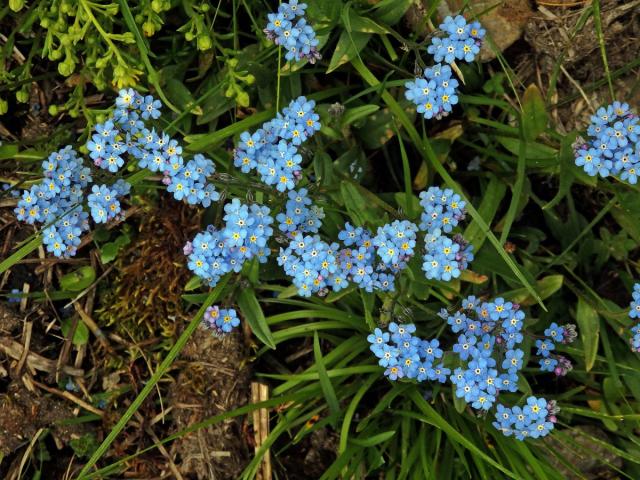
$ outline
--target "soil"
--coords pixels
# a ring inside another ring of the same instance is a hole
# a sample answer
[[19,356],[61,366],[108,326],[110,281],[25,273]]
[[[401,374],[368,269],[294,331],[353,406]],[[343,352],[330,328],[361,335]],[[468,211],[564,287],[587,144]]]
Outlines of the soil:
[[[180,373],[170,391],[168,403],[172,411],[173,431],[179,431],[205,419],[234,409],[247,404],[249,400],[249,387],[252,374],[241,332],[222,338],[215,337],[208,331],[199,328],[192,337],[183,351],[178,366]],[[176,466],[185,478],[192,478],[200,480],[218,478],[238,478],[250,457],[251,453],[248,448],[248,436],[243,428],[244,420],[240,417],[230,419],[187,435],[173,443],[171,453],[177,455]]]

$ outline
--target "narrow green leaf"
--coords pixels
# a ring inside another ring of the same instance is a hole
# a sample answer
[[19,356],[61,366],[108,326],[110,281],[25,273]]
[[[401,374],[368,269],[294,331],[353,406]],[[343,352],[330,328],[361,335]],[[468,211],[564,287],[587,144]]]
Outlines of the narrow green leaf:
[[314,156],[313,164],[314,168],[314,171],[318,181],[324,186],[332,185],[334,177],[333,172],[333,160],[330,155],[326,152],[322,150],[318,150]]
[[504,218],[503,226],[500,238],[500,242],[503,246],[506,242],[512,225],[518,212],[518,208],[521,200],[521,196],[523,188],[526,170],[525,145],[525,132],[526,128],[524,124],[524,119],[521,117],[519,124],[519,132],[520,140],[518,152],[518,157],[515,182],[512,188],[512,196],[508,211]]
[[575,155],[572,146],[577,136],[577,132],[574,132],[562,138],[560,150],[558,154],[558,163],[559,167],[558,182],[559,182],[558,191],[552,200],[541,208],[544,210],[552,208],[558,204],[567,194],[570,190],[575,178]]
[[270,348],[276,349],[274,339],[268,325],[261,307],[256,297],[255,291],[251,288],[245,288],[241,290],[237,300],[238,305],[251,329],[258,339]]
[[319,342],[319,337],[317,331],[314,334],[314,358],[318,373],[318,376],[321,388],[334,421],[336,421],[340,413],[340,408],[335,391],[327,372],[322,355]]
[[590,371],[595,362],[598,350],[600,322],[598,314],[592,306],[585,301],[582,297],[578,297],[578,301],[576,313],[576,319],[579,329],[579,334],[583,344],[585,359],[585,367],[586,371]]
[[331,59],[326,73],[330,73],[346,63],[357,57],[359,53],[367,44],[371,37],[371,33],[351,32],[344,30],[341,34]]
[[349,435],[349,431],[353,417],[360,402],[366,392],[368,391],[378,378],[378,374],[372,374],[369,378],[359,389],[352,399],[345,413],[343,422],[340,433],[340,438],[338,450],[339,454],[345,451],[347,444]]
[[[547,168],[551,167],[555,168],[557,165],[557,150],[551,147],[541,143],[532,141],[524,141],[524,155],[526,159],[526,163],[529,168]],[[522,141],[518,138],[502,136],[495,136],[495,139],[506,149],[511,153],[517,156],[519,155]]]
[[[78,319],[72,340],[72,343],[76,346],[81,346],[87,344],[89,337],[89,332],[88,328],[85,323]],[[67,318],[62,321],[61,328],[63,335],[67,337],[71,329],[73,322],[72,318]]]
[[[558,274],[545,277],[536,282],[536,290],[542,300],[545,300],[562,288],[565,276]],[[509,300],[524,306],[530,306],[534,304],[535,300],[527,290],[525,287],[520,289],[514,290],[508,292],[504,292],[502,296]]]
[[522,119],[525,138],[529,140],[535,140],[545,130],[548,120],[548,115],[545,108],[545,102],[539,89],[535,84],[531,84],[526,90],[523,96],[522,105]]
[[198,288],[202,285],[202,278],[196,275],[193,275],[188,281],[184,287],[184,291],[190,291],[194,290]]
[[177,107],[183,111],[187,111],[195,115],[202,115],[203,113],[202,107],[197,106],[194,98],[190,90],[178,79],[170,75],[165,81],[166,85],[166,92]]
[[41,236],[37,236],[29,242],[21,247],[21,248],[9,257],[0,263],[0,275],[25,257],[34,251],[42,244],[42,240]]
[[340,187],[343,201],[352,221],[355,226],[363,226],[368,223],[371,224],[375,222],[377,216],[374,208],[372,208],[372,204],[365,199],[356,186],[351,183],[346,181],[342,181]]
[[379,110],[380,107],[377,105],[363,105],[361,106],[347,109],[342,117],[341,122],[342,126],[348,126],[357,121],[370,115]]
[[[485,220],[487,224],[491,224],[497,212],[503,198],[506,193],[506,184],[494,175],[490,174],[490,180],[477,211],[480,216]],[[480,249],[488,237],[483,231],[479,223],[473,220],[467,227],[464,233],[464,238],[473,245],[476,252]]]
[[83,290],[90,286],[95,281],[96,275],[95,270],[90,266],[83,266],[72,272],[65,275],[60,279],[60,283],[62,290],[69,291],[78,292]]
[[388,29],[387,29],[370,18],[364,17],[355,12],[353,8],[348,8],[348,23],[347,30],[351,32],[371,33],[383,35],[389,33]]
[[371,447],[381,443],[391,438],[396,434],[396,430],[392,430],[373,435],[365,438],[360,437],[351,439],[350,442],[356,445],[363,447]]

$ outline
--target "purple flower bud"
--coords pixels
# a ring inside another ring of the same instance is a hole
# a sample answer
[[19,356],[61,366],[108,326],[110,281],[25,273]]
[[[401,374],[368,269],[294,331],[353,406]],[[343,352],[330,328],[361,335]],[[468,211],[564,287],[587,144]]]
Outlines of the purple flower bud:
[[193,246],[191,242],[189,241],[188,241],[183,248],[183,251],[184,255],[190,255],[192,252],[193,254]]

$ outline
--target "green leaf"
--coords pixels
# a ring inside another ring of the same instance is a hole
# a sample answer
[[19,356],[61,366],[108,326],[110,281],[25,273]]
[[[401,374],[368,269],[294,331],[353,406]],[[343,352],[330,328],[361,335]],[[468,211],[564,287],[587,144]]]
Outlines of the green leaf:
[[544,210],[555,207],[569,192],[575,178],[575,156],[572,146],[577,136],[577,131],[567,135],[562,139],[560,151],[558,153],[558,163],[559,167],[558,182],[559,182],[558,191],[552,200],[541,208]]
[[362,300],[364,314],[366,323],[372,331],[376,326],[372,313],[374,309],[375,301],[375,294],[373,293],[367,292],[363,289],[361,289],[360,292]]
[[400,21],[408,9],[416,0],[382,0],[374,6],[373,14],[379,21],[388,25],[393,25]]
[[367,44],[371,37],[371,33],[353,32],[349,32],[345,30],[341,33],[326,73],[330,73],[338,68],[342,65],[354,59]]
[[187,291],[192,291],[198,288],[202,285],[202,278],[196,275],[193,275],[188,281],[184,287],[184,291],[189,292]]
[[363,142],[365,147],[369,149],[376,149],[387,143],[396,133],[393,127],[393,116],[387,107],[374,113],[366,118],[358,124],[357,132],[358,136]]
[[367,117],[375,112],[381,108],[377,105],[363,105],[361,106],[352,108],[346,110],[342,118],[341,122],[343,127],[348,126],[353,123],[363,118]]
[[125,246],[129,244],[131,240],[129,236],[125,233],[116,238],[113,242],[109,242],[100,247],[101,259],[102,263],[108,263],[114,260],[117,256],[120,250]]
[[[72,339],[72,343],[76,346],[81,346],[87,344],[89,339],[89,329],[82,320],[78,320],[74,334]],[[63,335],[67,337],[72,327],[73,321],[70,317],[62,321],[61,328]]]
[[[506,185],[494,175],[490,175],[490,180],[478,209],[478,213],[489,226],[496,214],[502,200],[506,193]],[[487,238],[487,234],[482,229],[480,225],[477,221],[472,221],[467,227],[464,233],[464,238],[474,246],[474,251],[479,251]]]
[[275,349],[276,347],[272,334],[266,321],[261,307],[256,297],[255,291],[251,288],[243,288],[240,293],[237,300],[238,305],[243,314],[245,319],[258,339],[270,348]]
[[583,344],[585,359],[585,370],[589,372],[594,365],[598,350],[600,325],[599,317],[595,309],[581,297],[578,297],[578,301],[576,313],[576,319],[579,329],[579,334]]
[[334,179],[333,170],[333,160],[330,155],[326,152],[322,150],[318,150],[314,157],[313,163],[314,171],[318,181],[324,186],[332,184]]
[[453,399],[453,404],[456,411],[460,414],[464,412],[467,406],[467,404],[464,398],[465,397],[458,397],[455,393],[455,388],[452,388],[451,391]]
[[219,144],[227,138],[240,133],[266,121],[274,117],[274,109],[269,109],[264,111],[255,113],[242,120],[235,122],[228,126],[210,133],[189,135],[184,137],[184,141],[188,144],[187,149],[193,152],[201,152]]
[[414,403],[422,413],[423,421],[443,431],[447,436],[452,441],[467,449],[472,453],[507,475],[511,478],[519,478],[514,473],[506,468],[482,450],[471,440],[461,433],[435,410],[424,398],[417,388],[415,388],[409,391],[409,395]]
[[347,210],[354,225],[359,226],[363,226],[367,223],[375,223],[376,215],[375,209],[371,205],[354,185],[346,181],[342,181],[340,187],[344,203]]
[[100,254],[101,262],[104,264],[108,263],[114,260],[117,256],[119,248],[115,242],[109,242],[100,247]]
[[[530,141],[526,141],[524,147],[525,156],[527,165],[531,168],[542,168],[555,167],[557,164],[557,151],[553,148],[541,143]],[[521,142],[518,138],[507,137],[503,136],[495,136],[500,144],[511,153],[518,156]]]
[[9,143],[0,145],[0,160],[4,160],[11,159],[15,158],[19,151],[19,146],[16,144],[7,144]]
[[371,447],[381,443],[392,438],[396,434],[396,430],[379,433],[365,438],[361,437],[351,439],[350,442],[356,445],[364,447]]
[[179,80],[170,74],[165,78],[166,90],[166,94],[177,107],[184,111],[188,111],[195,115],[202,115],[203,111],[202,107],[198,106],[190,90]]
[[545,107],[545,102],[539,89],[535,84],[531,84],[526,90],[523,96],[522,103],[523,112],[522,117],[525,139],[533,141],[545,130],[548,120],[548,116]]
[[323,393],[334,421],[337,420],[340,413],[340,408],[334,388],[328,375],[326,369],[320,348],[318,332],[314,331],[314,355],[315,363],[318,373],[319,382]]
[[9,257],[4,260],[0,263],[0,275],[25,257],[37,249],[42,243],[42,236],[38,236],[33,239],[24,245],[17,251]]
[[80,458],[86,458],[93,454],[98,447],[98,443],[94,432],[84,434],[82,437],[72,439],[69,443],[73,450],[76,456]]
[[[536,290],[540,298],[544,300],[548,298],[555,293],[562,287],[564,279],[563,275],[558,274],[545,277],[536,282]],[[524,306],[531,306],[537,302],[526,288],[518,289],[503,293],[503,297]]]
[[348,31],[353,32],[381,34],[386,34],[390,32],[384,27],[378,24],[370,18],[364,17],[356,13],[352,8],[348,8],[348,21],[345,17],[343,20]]
[[60,280],[60,283],[62,290],[77,292],[81,291],[87,288],[95,281],[96,275],[95,270],[90,266],[83,266],[72,272],[63,276]]

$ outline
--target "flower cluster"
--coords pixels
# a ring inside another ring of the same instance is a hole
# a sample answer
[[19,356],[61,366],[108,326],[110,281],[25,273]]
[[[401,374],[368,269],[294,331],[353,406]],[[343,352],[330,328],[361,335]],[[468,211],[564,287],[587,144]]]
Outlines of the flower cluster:
[[105,223],[116,218],[121,211],[121,206],[118,197],[126,195],[130,192],[130,185],[123,180],[119,180],[110,187],[106,185],[92,185],[92,193],[88,195],[87,202],[89,208],[91,212],[91,216],[96,223]]
[[400,264],[404,265],[408,259],[413,256],[416,243],[416,234],[418,227],[414,224],[406,220],[394,220],[396,221],[378,228],[377,233],[372,242],[377,254],[386,268],[391,268]]
[[43,242],[49,252],[58,257],[66,257],[73,256],[81,242],[81,235],[89,229],[89,215],[82,210],[81,204],[84,199],[84,190],[92,181],[91,170],[83,165],[83,161],[71,147],[71,145],[51,154],[42,164],[43,180],[23,192],[15,211],[18,220],[33,224],[37,223],[46,224],[43,233]]
[[417,112],[422,114],[425,118],[430,119],[434,117],[438,120],[452,111],[452,105],[458,104],[457,89],[459,85],[458,81],[452,77],[452,70],[450,66],[438,63],[434,66],[424,70],[424,76],[415,80],[406,83],[405,97],[416,105]]
[[[136,159],[139,167],[164,174],[163,182],[176,199],[192,204],[207,206],[220,197],[211,183],[205,180],[215,172],[214,162],[200,155],[196,155],[186,163],[182,156],[182,147],[165,133],[145,127],[145,121],[159,118],[161,103],[150,95],[144,96],[132,90],[120,90],[112,117],[96,125],[86,147],[95,166],[112,174],[121,171],[128,157]],[[51,154],[42,164],[43,180],[24,192],[15,210],[17,219],[32,224],[45,224],[42,235],[47,251],[58,257],[69,257],[75,255],[83,233],[89,230],[89,218],[96,223],[105,223],[121,216],[122,210],[120,199],[130,193],[130,184],[120,178],[113,184],[106,183],[92,184],[104,175],[99,170],[92,171],[69,145]]]
[[554,427],[554,423],[557,421],[555,416],[559,410],[554,401],[547,402],[545,399],[532,396],[527,398],[527,403],[523,408],[516,406],[511,408],[498,404],[495,414],[496,421],[492,423],[496,429],[501,431],[505,436],[514,436],[518,440],[524,440],[527,438],[540,438],[546,436]]
[[484,37],[486,32],[477,21],[468,24],[466,20],[461,14],[455,17],[447,16],[444,21],[439,27],[441,31],[448,35],[445,37],[434,37],[427,51],[434,56],[435,62],[445,62],[450,64],[457,60],[468,62],[473,62],[480,49]]
[[378,328],[366,338],[370,344],[370,349],[378,359],[379,366],[385,367],[384,375],[391,380],[402,378],[414,379],[419,382],[427,380],[438,381],[442,383],[446,382],[447,376],[451,373],[450,369],[445,368],[441,360],[443,356],[443,350],[439,348],[439,343],[438,339],[425,340],[413,335],[417,329],[414,324],[400,325],[393,322],[388,325],[388,332],[384,332]]
[[322,58],[317,48],[319,43],[314,30],[307,22],[304,16],[307,5],[296,0],[291,0],[287,3],[281,3],[277,12],[268,14],[268,23],[264,31],[268,39],[274,41],[275,45],[280,45],[284,47],[286,51],[285,58],[289,61],[299,61],[306,58],[311,64]]
[[[433,380],[443,383],[449,380],[453,386],[456,397],[460,398],[477,410],[486,412],[495,405],[500,392],[516,392],[518,388],[518,373],[523,367],[524,351],[518,347],[523,341],[523,327],[525,315],[518,305],[498,298],[490,302],[483,302],[472,296],[463,300],[461,308],[452,314],[444,308],[440,314],[458,337],[450,355],[456,358],[455,364],[459,366],[452,371],[446,368],[442,360],[445,356],[438,339],[425,340],[415,335],[416,325],[401,325],[390,323],[387,332],[377,328],[367,337],[371,350],[378,360],[378,364],[385,368],[384,375],[393,381],[404,378],[418,381]],[[498,403],[495,426],[507,436],[514,435],[520,440],[528,437],[537,438],[545,435],[554,427],[556,408],[548,408],[545,400],[532,397],[528,401],[528,406],[521,409],[517,407],[507,408]],[[559,341],[568,331],[553,323],[547,331],[549,336]]]
[[467,366],[455,368],[450,380],[456,387],[455,393],[458,398],[462,398],[474,408],[482,410],[489,410],[495,402],[500,391],[516,392],[518,382],[518,372],[523,366],[524,353],[518,346],[523,340],[522,330],[525,315],[518,305],[497,297],[493,302],[481,302],[474,297],[468,297],[463,302],[463,309],[450,316],[446,310],[441,311],[442,318],[446,318],[453,332],[459,334],[457,341],[452,349]]
[[427,232],[425,238],[425,254],[423,258],[423,268],[426,278],[447,281],[460,276],[461,272],[467,268],[469,262],[473,260],[472,246],[466,242],[461,235],[457,234],[451,238],[445,234],[450,233],[465,216],[465,202],[449,188],[444,190],[437,187],[431,187],[426,191],[420,193],[420,204],[423,208],[421,219],[420,229]]
[[634,290],[632,295],[633,301],[630,303],[629,316],[632,319],[637,319],[639,323],[632,327],[631,332],[633,335],[630,342],[632,351],[636,352],[640,352],[640,283],[636,283],[634,286]]
[[315,102],[302,96],[294,100],[273,119],[263,124],[261,128],[252,134],[248,132],[243,132],[240,137],[240,141],[234,152],[234,165],[244,173],[248,173],[255,169],[260,176],[262,182],[275,188],[281,192],[294,189],[296,183],[301,177],[301,165],[302,158],[298,151],[299,146],[320,129],[319,115],[314,112]]
[[229,203],[225,205],[224,228],[219,230],[210,225],[206,231],[198,233],[192,242],[188,242],[184,249],[184,253],[188,256],[188,268],[198,276],[206,280],[210,286],[214,287],[218,282],[221,276],[232,271],[237,273],[241,270],[244,262],[255,257],[262,263],[266,262],[271,250],[266,244],[274,232],[271,226],[273,221],[268,207],[256,204],[244,205],[238,199],[234,199]]
[[[440,314],[445,319],[454,333],[459,334],[457,341],[453,346],[453,352],[464,365],[457,368],[452,373],[445,369],[450,381],[455,387],[455,393],[458,398],[462,398],[474,408],[481,410],[489,410],[493,405],[500,391],[517,392],[518,377],[517,373],[522,367],[524,352],[516,347],[524,340],[521,331],[523,326],[524,314],[517,306],[498,297],[494,302],[481,302],[474,297],[468,297],[463,302],[462,309],[451,315],[445,309]],[[432,378],[428,375],[418,378],[413,371],[414,365],[406,361],[406,354],[411,359],[421,355],[413,350],[427,341],[427,353],[434,353],[434,357],[429,357],[430,362],[443,356],[437,340],[424,341],[408,334],[415,333],[415,326],[411,325],[399,327],[390,323],[391,338],[397,345],[388,345],[389,334],[381,334],[378,329],[367,338],[372,343],[371,350],[380,359],[379,364],[388,370],[384,373],[393,380],[404,377],[416,378],[420,381]]]
[[573,367],[569,359],[561,355],[555,355],[552,353],[555,349],[556,343],[562,343],[567,344],[572,342],[577,336],[575,326],[570,324],[562,326],[557,325],[554,321],[544,332],[544,338],[536,340],[535,345],[537,349],[536,354],[541,357],[539,363],[541,371],[552,372],[559,376],[565,376]]
[[229,333],[240,324],[240,322],[235,309],[221,309],[217,306],[212,306],[207,308],[203,317],[203,322],[206,327],[211,330],[217,335],[221,336]]
[[452,64],[457,59],[472,62],[479,51],[486,32],[478,22],[467,23],[463,16],[459,15],[454,18],[448,16],[440,26],[440,30],[448,35],[444,37],[434,37],[427,51],[434,56],[436,64],[432,67],[425,69],[422,77],[406,83],[405,97],[416,105],[418,112],[428,119],[434,118],[439,119],[447,115],[452,110],[452,106],[458,103],[457,89],[459,85],[458,81],[453,77],[452,69],[448,64]]
[[277,215],[276,219],[279,223],[279,230],[293,238],[296,233],[317,233],[322,224],[322,219],[325,217],[323,209],[314,205],[311,205],[312,201],[308,196],[308,190],[304,188],[297,191],[291,190],[288,194],[288,199],[285,206],[285,212]]
[[[163,174],[163,183],[176,200],[182,200],[192,205],[200,205],[207,207],[214,201],[219,200],[219,194],[207,179],[215,173],[214,162],[197,153],[190,161],[184,161],[182,145],[164,132],[146,128],[144,120],[159,118],[161,103],[149,95],[143,96],[131,89],[120,91],[116,104],[113,121],[109,120],[103,124],[95,126],[97,133],[86,146],[96,165],[103,166],[105,162],[109,165],[116,165],[115,172],[125,163],[121,156],[113,157],[112,153],[108,158],[104,152],[112,150],[111,143],[100,143],[100,136],[104,136],[106,132],[115,137],[121,151],[126,152],[136,160],[139,167]],[[113,128],[114,123],[121,131]]]
[[395,287],[395,276],[406,268],[409,261],[417,252],[417,231],[426,231],[424,263],[427,278],[447,281],[458,277],[472,259],[471,248],[459,234],[450,239],[444,232],[451,232],[464,217],[464,202],[451,190],[432,187],[421,195],[423,210],[420,227],[407,220],[397,220],[379,227],[374,235],[372,231],[346,223],[338,238],[342,243],[327,243],[318,236],[303,235],[317,232],[323,215],[322,210],[312,205],[305,189],[290,192],[285,211],[277,216],[280,230],[289,238],[289,245],[285,248],[281,248],[278,262],[296,286],[300,295],[309,296],[314,293],[325,294],[331,289],[337,292],[352,283],[368,292],[379,291],[393,291]]
[[610,175],[619,176],[621,180],[625,181],[631,184],[636,184],[640,173],[640,121],[637,114],[629,109],[629,104],[616,102],[606,107],[601,107],[591,118],[591,123],[587,129],[588,141],[580,137],[574,145],[575,164],[583,168],[586,173],[591,176],[599,175],[604,178]]

